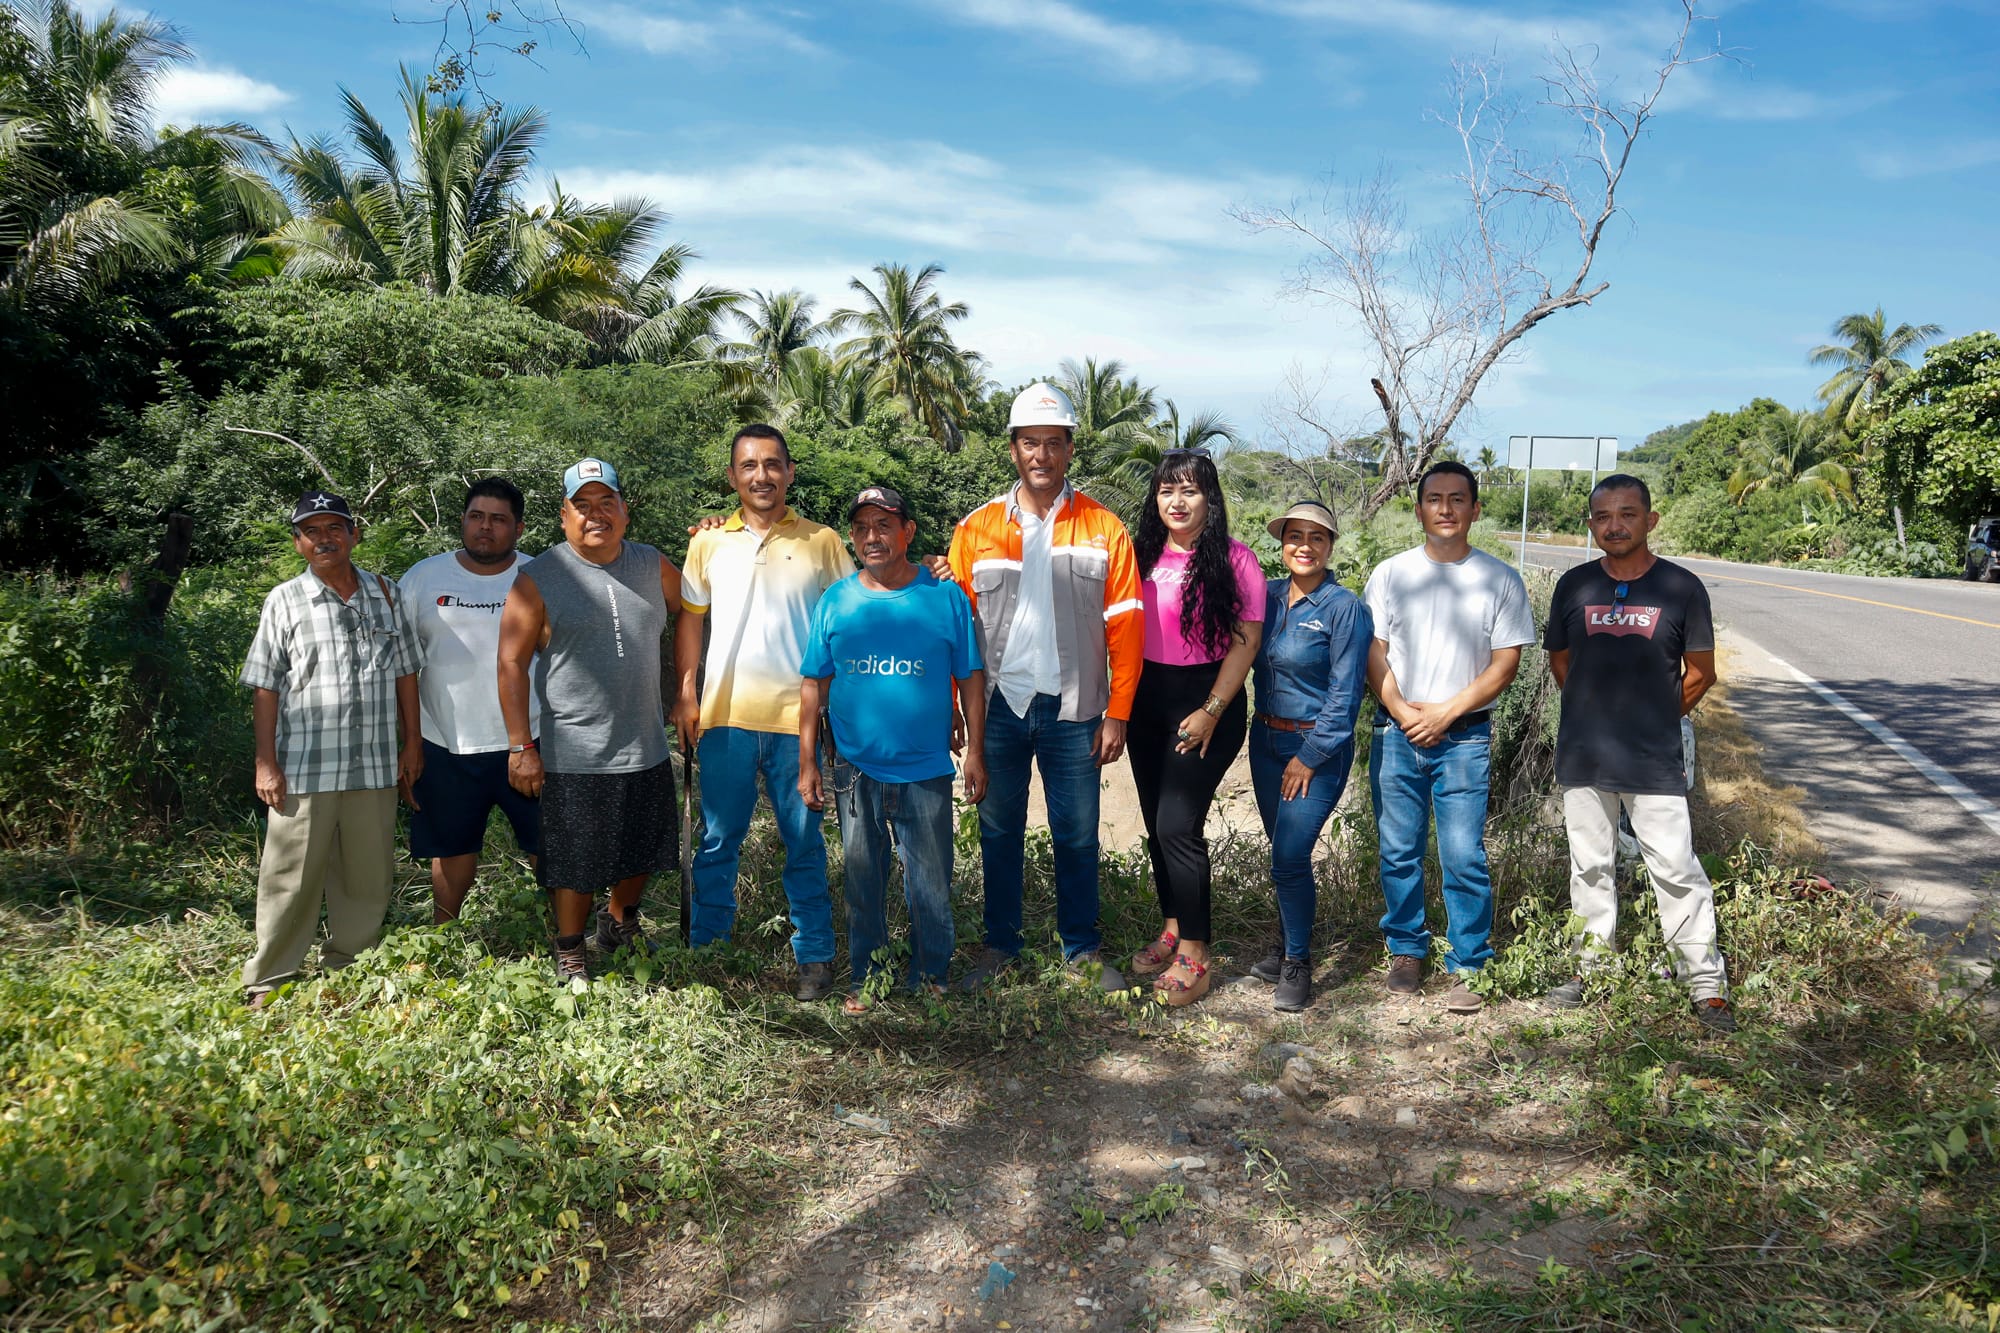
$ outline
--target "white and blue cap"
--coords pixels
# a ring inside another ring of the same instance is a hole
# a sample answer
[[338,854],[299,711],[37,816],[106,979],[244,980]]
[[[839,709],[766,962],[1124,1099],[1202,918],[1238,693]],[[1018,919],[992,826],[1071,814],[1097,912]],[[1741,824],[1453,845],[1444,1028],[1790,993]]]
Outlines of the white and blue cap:
[[563,475],[563,491],[565,500],[573,498],[583,486],[593,483],[599,483],[622,495],[622,490],[617,470],[611,463],[595,458],[585,458],[567,468]]

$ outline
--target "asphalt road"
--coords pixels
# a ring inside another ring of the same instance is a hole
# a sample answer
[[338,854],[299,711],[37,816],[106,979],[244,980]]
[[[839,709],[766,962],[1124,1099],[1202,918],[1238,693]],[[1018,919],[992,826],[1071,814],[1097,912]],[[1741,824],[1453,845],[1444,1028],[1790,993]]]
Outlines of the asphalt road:
[[[1845,576],[1718,561],[1679,559],[1708,586],[1722,644],[1732,650],[1733,702],[1765,750],[1767,772],[1807,790],[1809,815],[1835,867],[1868,879],[1920,913],[1929,929],[1945,934],[2000,906],[2000,584]],[[1595,553],[1530,542],[1527,562],[1563,570]]]

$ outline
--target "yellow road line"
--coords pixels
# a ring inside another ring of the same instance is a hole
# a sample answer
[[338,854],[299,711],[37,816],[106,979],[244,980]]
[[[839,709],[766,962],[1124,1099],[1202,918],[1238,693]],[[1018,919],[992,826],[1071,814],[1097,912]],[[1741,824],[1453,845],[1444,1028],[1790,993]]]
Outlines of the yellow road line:
[[1935,617],[1986,628],[2000,629],[2000,624],[1951,614],[1798,586],[1723,574],[1711,574],[1708,577],[1838,599],[1882,608]]
[[[1985,628],[2000,629],[2000,624],[1951,614],[1815,589],[1731,575],[1711,573],[1708,577],[1838,599],[1882,608],[1935,617]],[[1578,548],[1547,548],[1552,549],[1582,549]],[[1714,563],[1693,561],[1689,563]]]

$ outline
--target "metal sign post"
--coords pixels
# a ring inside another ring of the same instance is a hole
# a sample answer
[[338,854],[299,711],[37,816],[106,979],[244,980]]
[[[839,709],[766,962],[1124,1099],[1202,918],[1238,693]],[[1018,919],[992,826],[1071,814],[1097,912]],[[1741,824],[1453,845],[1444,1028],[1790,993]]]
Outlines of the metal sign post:
[[[1616,471],[1619,445],[1616,437],[1542,436],[1509,436],[1508,449],[1508,468],[1521,472],[1523,492],[1519,545],[1521,564],[1526,565],[1527,537],[1530,495],[1538,445],[1543,451],[1543,467],[1558,470],[1580,470],[1587,464],[1591,469],[1593,491],[1601,471]],[[1586,550],[1593,549],[1586,527]]]

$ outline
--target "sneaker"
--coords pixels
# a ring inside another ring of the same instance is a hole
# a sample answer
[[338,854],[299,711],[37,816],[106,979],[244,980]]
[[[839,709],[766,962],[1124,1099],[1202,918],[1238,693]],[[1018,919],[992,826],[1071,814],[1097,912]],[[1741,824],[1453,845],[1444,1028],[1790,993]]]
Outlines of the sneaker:
[[560,987],[566,987],[574,980],[588,980],[586,936],[580,932],[574,935],[557,937],[554,946],[555,982]]
[[1444,997],[1444,1006],[1449,1013],[1463,1016],[1479,1013],[1484,1007],[1485,1002],[1482,996],[1471,988],[1463,979],[1457,979]]
[[1286,961],[1281,942],[1273,942],[1268,947],[1263,957],[1250,967],[1249,975],[1267,984],[1277,984],[1283,979]]
[[1310,1005],[1313,997],[1311,959],[1281,957],[1279,974],[1275,983],[1273,998],[1273,1010],[1280,1012],[1292,1013],[1302,1011]]
[[1693,1012],[1698,1021],[1710,1031],[1720,1034],[1733,1034],[1739,1029],[1728,1001],[1719,997],[1693,1001]]
[[1116,966],[1102,960],[1100,950],[1090,950],[1067,959],[1065,965],[1068,971],[1086,980],[1090,978],[1092,968],[1099,969],[1097,979],[1102,989],[1108,992],[1117,992],[1126,989],[1125,978]]
[[1424,960],[1418,956],[1406,955],[1391,955],[1385,987],[1390,994],[1413,995],[1421,991],[1423,979]]
[[608,907],[600,909],[596,915],[596,926],[593,943],[601,952],[611,953],[628,948],[650,953],[650,946],[644,930],[639,906],[635,905],[626,909],[626,917],[622,923],[614,917]]
[[1013,967],[1017,957],[990,946],[985,946],[972,967],[959,981],[958,988],[963,991],[971,992],[979,990]]
[[835,991],[833,969],[831,962],[800,963],[797,970],[796,1000],[803,1003],[811,1003],[824,1000]]
[[1581,1007],[1584,1003],[1585,985],[1582,977],[1578,976],[1555,986],[1546,992],[1544,999],[1550,1005],[1559,1008],[1571,1009]]

